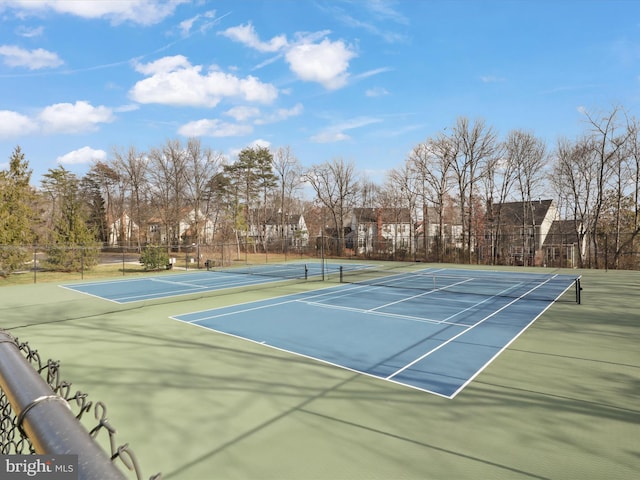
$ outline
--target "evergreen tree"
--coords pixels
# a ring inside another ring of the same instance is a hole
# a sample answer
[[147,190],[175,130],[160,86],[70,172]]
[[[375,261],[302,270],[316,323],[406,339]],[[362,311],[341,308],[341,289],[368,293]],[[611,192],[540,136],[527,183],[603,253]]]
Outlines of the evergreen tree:
[[10,158],[9,171],[0,171],[0,275],[7,276],[19,269],[24,268],[25,263],[30,259],[31,251],[27,246],[31,244],[34,238],[32,225],[35,215],[32,205],[34,194],[30,184],[31,172],[28,168],[28,163],[19,146],[17,146]]
[[267,148],[261,147],[254,148],[248,147],[240,152],[235,163],[224,167],[225,173],[228,177],[230,190],[235,194],[236,227],[237,231],[244,227],[244,234],[247,241],[251,226],[259,224],[261,219],[254,218],[260,211],[260,206],[266,208],[266,197],[268,191],[277,185],[277,178],[273,171],[273,156]]
[[101,242],[108,242],[108,231],[105,202],[101,192],[100,186],[93,176],[87,175],[80,181],[80,191],[82,199],[87,208],[88,213],[87,224],[88,228],[95,232],[97,240]]
[[54,225],[52,234],[53,242],[47,249],[47,265],[51,268],[64,271],[78,271],[94,266],[97,262],[99,251],[95,232],[88,226],[89,210],[82,199],[79,181],[75,175],[62,167],[51,169],[44,176],[43,187],[55,201],[57,208],[54,212]]

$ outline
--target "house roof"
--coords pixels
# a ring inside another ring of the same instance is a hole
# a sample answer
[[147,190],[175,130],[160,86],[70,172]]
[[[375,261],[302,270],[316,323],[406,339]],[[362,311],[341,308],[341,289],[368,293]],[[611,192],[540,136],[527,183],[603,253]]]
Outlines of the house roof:
[[[275,211],[267,211],[267,217],[264,223],[267,225],[280,225],[282,221],[282,214]],[[286,214],[286,212],[284,216],[285,220],[285,224],[290,225],[298,225],[302,216],[301,214]]]
[[529,208],[529,202],[508,202],[500,204],[492,204],[493,221],[498,221],[498,214],[500,219],[500,224],[504,226],[518,226],[524,223],[530,225],[534,223],[538,225],[542,224],[553,202],[551,199],[531,201],[531,208]]
[[555,220],[552,224],[550,229],[544,240],[543,246],[560,245],[579,243],[579,239],[577,234],[574,220]]
[[392,207],[387,208],[354,208],[353,211],[358,223],[377,223],[379,216],[382,222],[386,224],[411,223],[411,217],[409,209],[405,207],[396,208]]

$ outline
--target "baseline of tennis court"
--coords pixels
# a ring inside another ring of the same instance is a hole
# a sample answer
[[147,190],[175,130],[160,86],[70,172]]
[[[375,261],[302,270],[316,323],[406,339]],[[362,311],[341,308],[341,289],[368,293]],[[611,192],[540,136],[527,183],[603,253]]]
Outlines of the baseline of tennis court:
[[[225,289],[246,287],[291,279],[300,279],[319,277],[324,274],[330,274],[337,275],[337,266],[314,263],[305,264],[301,263],[262,265],[243,268],[218,269],[209,271],[199,270],[130,279],[111,280],[98,282],[91,282],[61,285],[62,287],[121,304],[215,291]],[[356,269],[367,268],[367,265],[353,264],[348,269]]]
[[[447,279],[449,285],[427,288],[433,281],[431,268],[417,273],[390,275],[405,285],[345,284],[316,291],[175,316],[174,319],[375,377],[449,398],[454,397],[553,303],[577,281],[573,276],[546,275],[524,281],[520,275],[507,289],[497,288],[491,296],[484,293],[487,284],[497,283],[497,277],[477,271],[465,273],[458,270],[451,273],[438,270],[438,276]],[[469,293],[452,293],[449,288],[459,287],[463,283]],[[424,289],[420,288],[421,277],[427,278]],[[474,290],[474,285],[482,285],[481,294]]]

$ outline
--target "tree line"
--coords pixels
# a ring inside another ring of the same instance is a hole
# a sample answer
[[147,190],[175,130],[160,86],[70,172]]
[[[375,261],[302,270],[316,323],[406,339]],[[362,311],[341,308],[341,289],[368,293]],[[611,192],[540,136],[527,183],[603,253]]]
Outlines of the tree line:
[[[447,242],[454,242],[458,260],[470,263],[478,260],[477,252],[482,238],[499,238],[502,223],[500,205],[509,201],[521,202],[524,220],[539,198],[554,198],[564,219],[571,220],[575,235],[588,246],[578,260],[580,267],[638,268],[640,221],[640,121],[618,105],[599,113],[584,112],[584,131],[574,139],[560,138],[553,147],[530,131],[512,130],[503,137],[482,119],[457,118],[454,124],[416,144],[399,166],[389,169],[380,185],[358,172],[353,161],[336,158],[304,168],[290,148],[247,147],[232,161],[194,138],[183,141],[173,138],[143,153],[134,146],[114,148],[108,160],[94,162],[82,178],[60,166],[47,171],[37,188],[32,185],[29,165],[19,145],[10,156],[8,169],[0,171],[0,270],[4,275],[21,268],[28,259],[28,245],[46,245],[50,265],[69,270],[95,262],[97,248],[106,243],[140,247],[152,243],[178,246],[214,242],[232,242],[256,249],[262,248],[261,227],[267,222],[280,225],[279,232],[284,235],[288,214],[304,214],[312,241],[322,234],[333,238],[334,254],[344,255],[351,217],[356,207],[411,211],[410,233],[415,256],[444,261]],[[71,244],[86,247],[80,259],[62,247]],[[455,240],[446,229],[452,224],[459,225]],[[492,250],[488,263],[500,263],[496,249]],[[304,198],[305,185],[311,189],[314,198]],[[205,223],[210,229],[210,236],[202,231]],[[183,224],[188,215],[189,227]]]

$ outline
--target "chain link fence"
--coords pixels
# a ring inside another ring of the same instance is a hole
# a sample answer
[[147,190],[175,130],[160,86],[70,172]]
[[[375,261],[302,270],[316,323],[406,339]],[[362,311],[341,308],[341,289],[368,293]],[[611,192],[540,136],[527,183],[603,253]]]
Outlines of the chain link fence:
[[[137,480],[142,480],[143,476],[136,457],[127,444],[118,445],[115,436],[115,429],[107,418],[107,408],[103,403],[90,401],[87,394],[80,391],[73,392],[72,384],[61,378],[60,363],[50,359],[44,362],[37,350],[5,331],[0,330],[0,451],[1,455],[68,454],[78,455],[78,478],[90,480],[126,479],[121,470],[132,472]],[[101,443],[109,446],[109,452],[102,450]],[[150,480],[159,480],[162,475],[156,474]],[[87,422],[90,426],[86,429],[81,422]]]
[[[123,246],[87,246],[71,245],[39,246],[0,246],[0,280],[12,278],[14,282],[25,283],[44,281],[73,281],[84,278],[140,274],[153,270],[191,270],[230,266],[237,264],[256,264],[279,263],[299,259],[339,258],[394,261],[521,266],[537,266],[557,268],[590,268],[640,270],[640,234],[626,232],[615,236],[604,234],[578,240],[575,234],[548,234],[541,246],[538,238],[519,235],[482,236],[471,242],[471,253],[466,247],[467,242],[459,239],[433,237],[410,239],[375,238],[371,239],[346,239],[342,241],[332,237],[319,237],[306,246],[294,246],[285,241],[274,241],[262,244],[242,241],[210,244]],[[143,261],[144,252],[150,249],[157,251],[157,259],[151,266]]]

